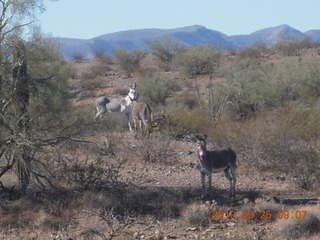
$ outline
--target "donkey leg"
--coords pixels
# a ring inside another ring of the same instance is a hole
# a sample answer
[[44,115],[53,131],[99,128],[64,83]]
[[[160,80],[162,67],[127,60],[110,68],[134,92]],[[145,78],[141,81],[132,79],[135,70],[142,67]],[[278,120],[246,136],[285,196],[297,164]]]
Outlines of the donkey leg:
[[209,193],[210,201],[213,197],[212,184],[212,175],[210,172],[208,175],[209,189]]
[[131,124],[131,114],[129,114],[131,113],[127,114],[128,122],[129,131],[132,132],[133,132]]
[[202,190],[202,194],[201,198],[204,199],[205,199],[205,194],[206,196],[205,189],[205,173],[204,173],[200,171],[201,183]]
[[142,119],[141,122],[141,128],[143,133],[147,136],[148,136],[148,124],[146,120],[147,119]]
[[232,181],[233,179],[232,184],[233,182],[232,191],[232,198],[236,197],[235,196],[235,192],[236,180],[236,167],[230,167],[231,174],[232,176]]
[[140,118],[139,123],[139,130],[141,133],[142,134],[143,134],[143,130],[142,121]]
[[234,183],[235,179],[234,180],[233,175],[232,173],[232,177],[229,171],[229,167],[228,169],[224,170],[225,177],[229,180],[230,184],[230,193],[229,197],[232,198],[234,197],[235,193],[235,187]]
[[100,119],[101,119],[102,115],[105,113],[106,109],[98,107],[96,108],[97,112],[94,118],[95,120]]
[[137,132],[137,120],[134,118],[133,117],[134,131],[136,134]]

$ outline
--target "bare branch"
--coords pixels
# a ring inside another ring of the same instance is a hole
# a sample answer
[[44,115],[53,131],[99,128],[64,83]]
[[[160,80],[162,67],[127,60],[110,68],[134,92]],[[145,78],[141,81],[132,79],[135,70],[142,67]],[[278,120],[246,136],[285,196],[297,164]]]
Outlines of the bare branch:
[[32,21],[22,24],[21,24],[17,26],[15,26],[3,33],[3,36],[5,36],[14,31],[17,29],[27,26],[33,23],[34,21],[33,19]]
[[41,83],[45,83],[46,81],[51,79],[55,77],[57,75],[52,75],[50,76],[42,78],[34,79],[33,80],[34,82]]

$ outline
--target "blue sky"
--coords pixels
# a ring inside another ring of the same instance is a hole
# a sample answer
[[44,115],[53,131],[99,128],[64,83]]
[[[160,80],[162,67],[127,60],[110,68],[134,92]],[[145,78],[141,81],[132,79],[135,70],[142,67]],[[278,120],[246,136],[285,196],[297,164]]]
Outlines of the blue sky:
[[320,0],[90,0],[45,0],[46,12],[40,15],[39,19],[42,31],[54,37],[63,37],[89,39],[101,35],[126,30],[153,28],[169,29],[194,25],[201,25],[213,30],[219,31],[228,35],[247,34],[264,28],[277,26],[283,24],[287,24],[303,32],[313,29],[320,29]]

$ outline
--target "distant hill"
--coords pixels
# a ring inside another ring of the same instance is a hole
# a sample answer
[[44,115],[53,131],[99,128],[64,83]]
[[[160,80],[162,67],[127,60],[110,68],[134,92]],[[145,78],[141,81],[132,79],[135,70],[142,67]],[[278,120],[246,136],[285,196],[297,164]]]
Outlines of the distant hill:
[[208,29],[202,26],[195,25],[181,28],[169,29],[144,29],[123,31],[99,36],[89,39],[57,38],[53,38],[53,41],[58,44],[58,46],[66,60],[71,60],[75,54],[81,53],[85,58],[89,58],[93,57],[94,53],[98,51],[102,51],[107,55],[113,55],[115,49],[122,47],[128,50],[137,49],[144,50],[148,50],[148,45],[151,41],[164,39],[166,37],[178,39],[185,45],[192,46],[204,44],[225,49],[239,49],[259,43],[264,42],[267,46],[271,46],[280,39],[295,39],[299,40],[308,37],[315,42],[320,40],[320,30],[311,30],[304,33],[287,25],[283,25],[262,29],[247,35],[239,35],[229,36],[217,31]]
[[307,35],[312,41],[316,42],[320,40],[320,30],[310,30],[306,32],[305,35]]

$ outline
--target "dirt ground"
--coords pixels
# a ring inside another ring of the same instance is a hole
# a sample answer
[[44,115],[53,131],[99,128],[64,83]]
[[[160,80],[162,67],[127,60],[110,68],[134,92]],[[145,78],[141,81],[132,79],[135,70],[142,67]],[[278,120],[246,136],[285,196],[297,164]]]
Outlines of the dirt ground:
[[[145,140],[135,138],[133,133],[123,132],[114,135],[123,136],[126,140],[116,156],[111,156],[104,159],[109,164],[123,162],[123,167],[121,171],[121,181],[123,185],[115,190],[96,192],[85,192],[79,193],[77,199],[67,207],[62,216],[66,218],[65,227],[61,229],[61,216],[57,216],[59,227],[54,231],[54,220],[44,207],[46,205],[45,200],[36,208],[23,204],[23,199],[16,202],[7,203],[1,202],[1,215],[7,217],[0,220],[5,221],[9,218],[16,218],[22,226],[17,228],[5,228],[0,231],[0,239],[104,239],[92,233],[93,229],[107,235],[114,230],[115,235],[114,239],[233,239],[282,239],[277,230],[286,221],[304,221],[294,217],[297,211],[304,211],[308,214],[319,214],[319,202],[315,192],[302,191],[296,184],[293,178],[259,171],[239,157],[238,162],[236,192],[235,200],[228,199],[229,189],[229,183],[222,173],[213,174],[214,196],[214,207],[206,213],[208,218],[194,216],[204,203],[201,199],[200,178],[196,166],[195,143],[188,141],[170,141],[166,148],[171,149],[166,154],[171,157],[169,162],[147,163],[139,154],[139,148]],[[112,223],[102,217],[107,215],[95,214],[96,210],[102,207],[109,210],[111,205],[114,212],[128,212],[128,216],[118,221],[116,215],[112,215]],[[197,222],[215,217],[221,211],[232,211],[237,216],[233,218],[220,215],[210,222],[201,224]],[[21,214],[27,214],[32,220],[32,228],[23,228],[23,221],[28,221]],[[291,213],[290,219],[279,219],[283,216],[278,214],[282,211],[287,211]],[[148,141],[162,142],[154,134]],[[300,239],[320,239],[320,234]],[[272,220],[260,215],[268,213],[272,214]],[[249,217],[251,213],[255,214],[254,218]],[[134,217],[129,217],[132,212]]]

